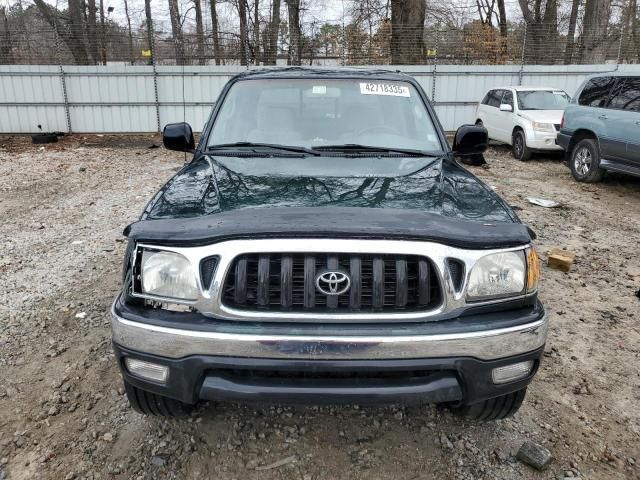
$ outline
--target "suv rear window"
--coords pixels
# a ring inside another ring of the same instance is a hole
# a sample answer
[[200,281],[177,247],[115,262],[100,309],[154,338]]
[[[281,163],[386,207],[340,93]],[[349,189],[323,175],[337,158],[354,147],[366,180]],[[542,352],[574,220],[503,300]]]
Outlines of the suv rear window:
[[579,97],[578,102],[580,105],[605,108],[611,90],[615,83],[615,77],[596,77],[589,80],[583,89]]
[[640,77],[627,77],[629,78],[620,79],[618,85],[615,90],[609,103],[609,108],[640,112]]

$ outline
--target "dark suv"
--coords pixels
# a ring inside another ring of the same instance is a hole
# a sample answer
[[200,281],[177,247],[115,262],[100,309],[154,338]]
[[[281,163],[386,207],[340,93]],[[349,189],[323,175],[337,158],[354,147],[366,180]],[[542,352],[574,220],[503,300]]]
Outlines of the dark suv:
[[582,182],[597,182],[603,178],[605,171],[611,171],[640,176],[640,76],[631,76],[620,74],[602,74],[586,80],[579,89],[571,103],[566,108],[556,142],[565,149],[570,169],[575,179]]
[[123,287],[112,307],[113,344],[131,405],[141,413],[161,415],[181,415],[200,399],[310,403],[423,402],[446,403],[458,412],[480,419],[497,419],[513,414],[520,406],[541,359],[548,326],[546,314],[537,297],[539,262],[532,244],[535,235],[493,191],[457,163],[455,156],[477,155],[487,147],[486,129],[470,125],[459,128],[451,150],[423,88],[411,77],[384,71],[290,69],[252,71],[232,78],[222,92],[196,146],[188,124],[169,124],[163,133],[166,148],[194,153],[193,159],[150,200],[139,221],[124,229],[129,241],[124,263]]

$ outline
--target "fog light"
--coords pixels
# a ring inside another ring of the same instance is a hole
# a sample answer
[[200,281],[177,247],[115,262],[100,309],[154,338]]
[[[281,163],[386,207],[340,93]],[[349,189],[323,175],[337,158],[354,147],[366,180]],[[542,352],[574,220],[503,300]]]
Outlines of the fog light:
[[129,372],[134,375],[139,377],[158,382],[165,383],[168,377],[169,371],[168,367],[128,357],[125,360],[125,364]]
[[492,369],[492,377],[493,383],[498,384],[506,383],[524,378],[530,374],[533,366],[533,360],[529,360],[529,361],[517,363]]

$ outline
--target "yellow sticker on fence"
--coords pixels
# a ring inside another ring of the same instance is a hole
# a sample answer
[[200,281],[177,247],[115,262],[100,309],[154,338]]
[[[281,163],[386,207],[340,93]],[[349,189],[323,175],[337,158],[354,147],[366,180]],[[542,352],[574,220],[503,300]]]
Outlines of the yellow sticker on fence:
[[141,53],[143,57],[151,57],[152,55],[152,54],[151,50],[142,50]]

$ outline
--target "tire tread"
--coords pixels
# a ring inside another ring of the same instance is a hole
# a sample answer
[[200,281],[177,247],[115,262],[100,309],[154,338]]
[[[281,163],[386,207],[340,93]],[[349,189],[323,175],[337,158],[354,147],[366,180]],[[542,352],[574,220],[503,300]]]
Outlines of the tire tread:
[[165,417],[182,417],[187,416],[190,412],[191,406],[177,400],[152,393],[138,388],[125,381],[125,390],[130,404],[133,409],[139,413],[146,415],[151,415]]
[[479,421],[488,421],[502,419],[509,417],[516,413],[522,404],[526,394],[526,388],[520,390],[470,405],[464,405],[453,408],[455,413],[466,418]]

